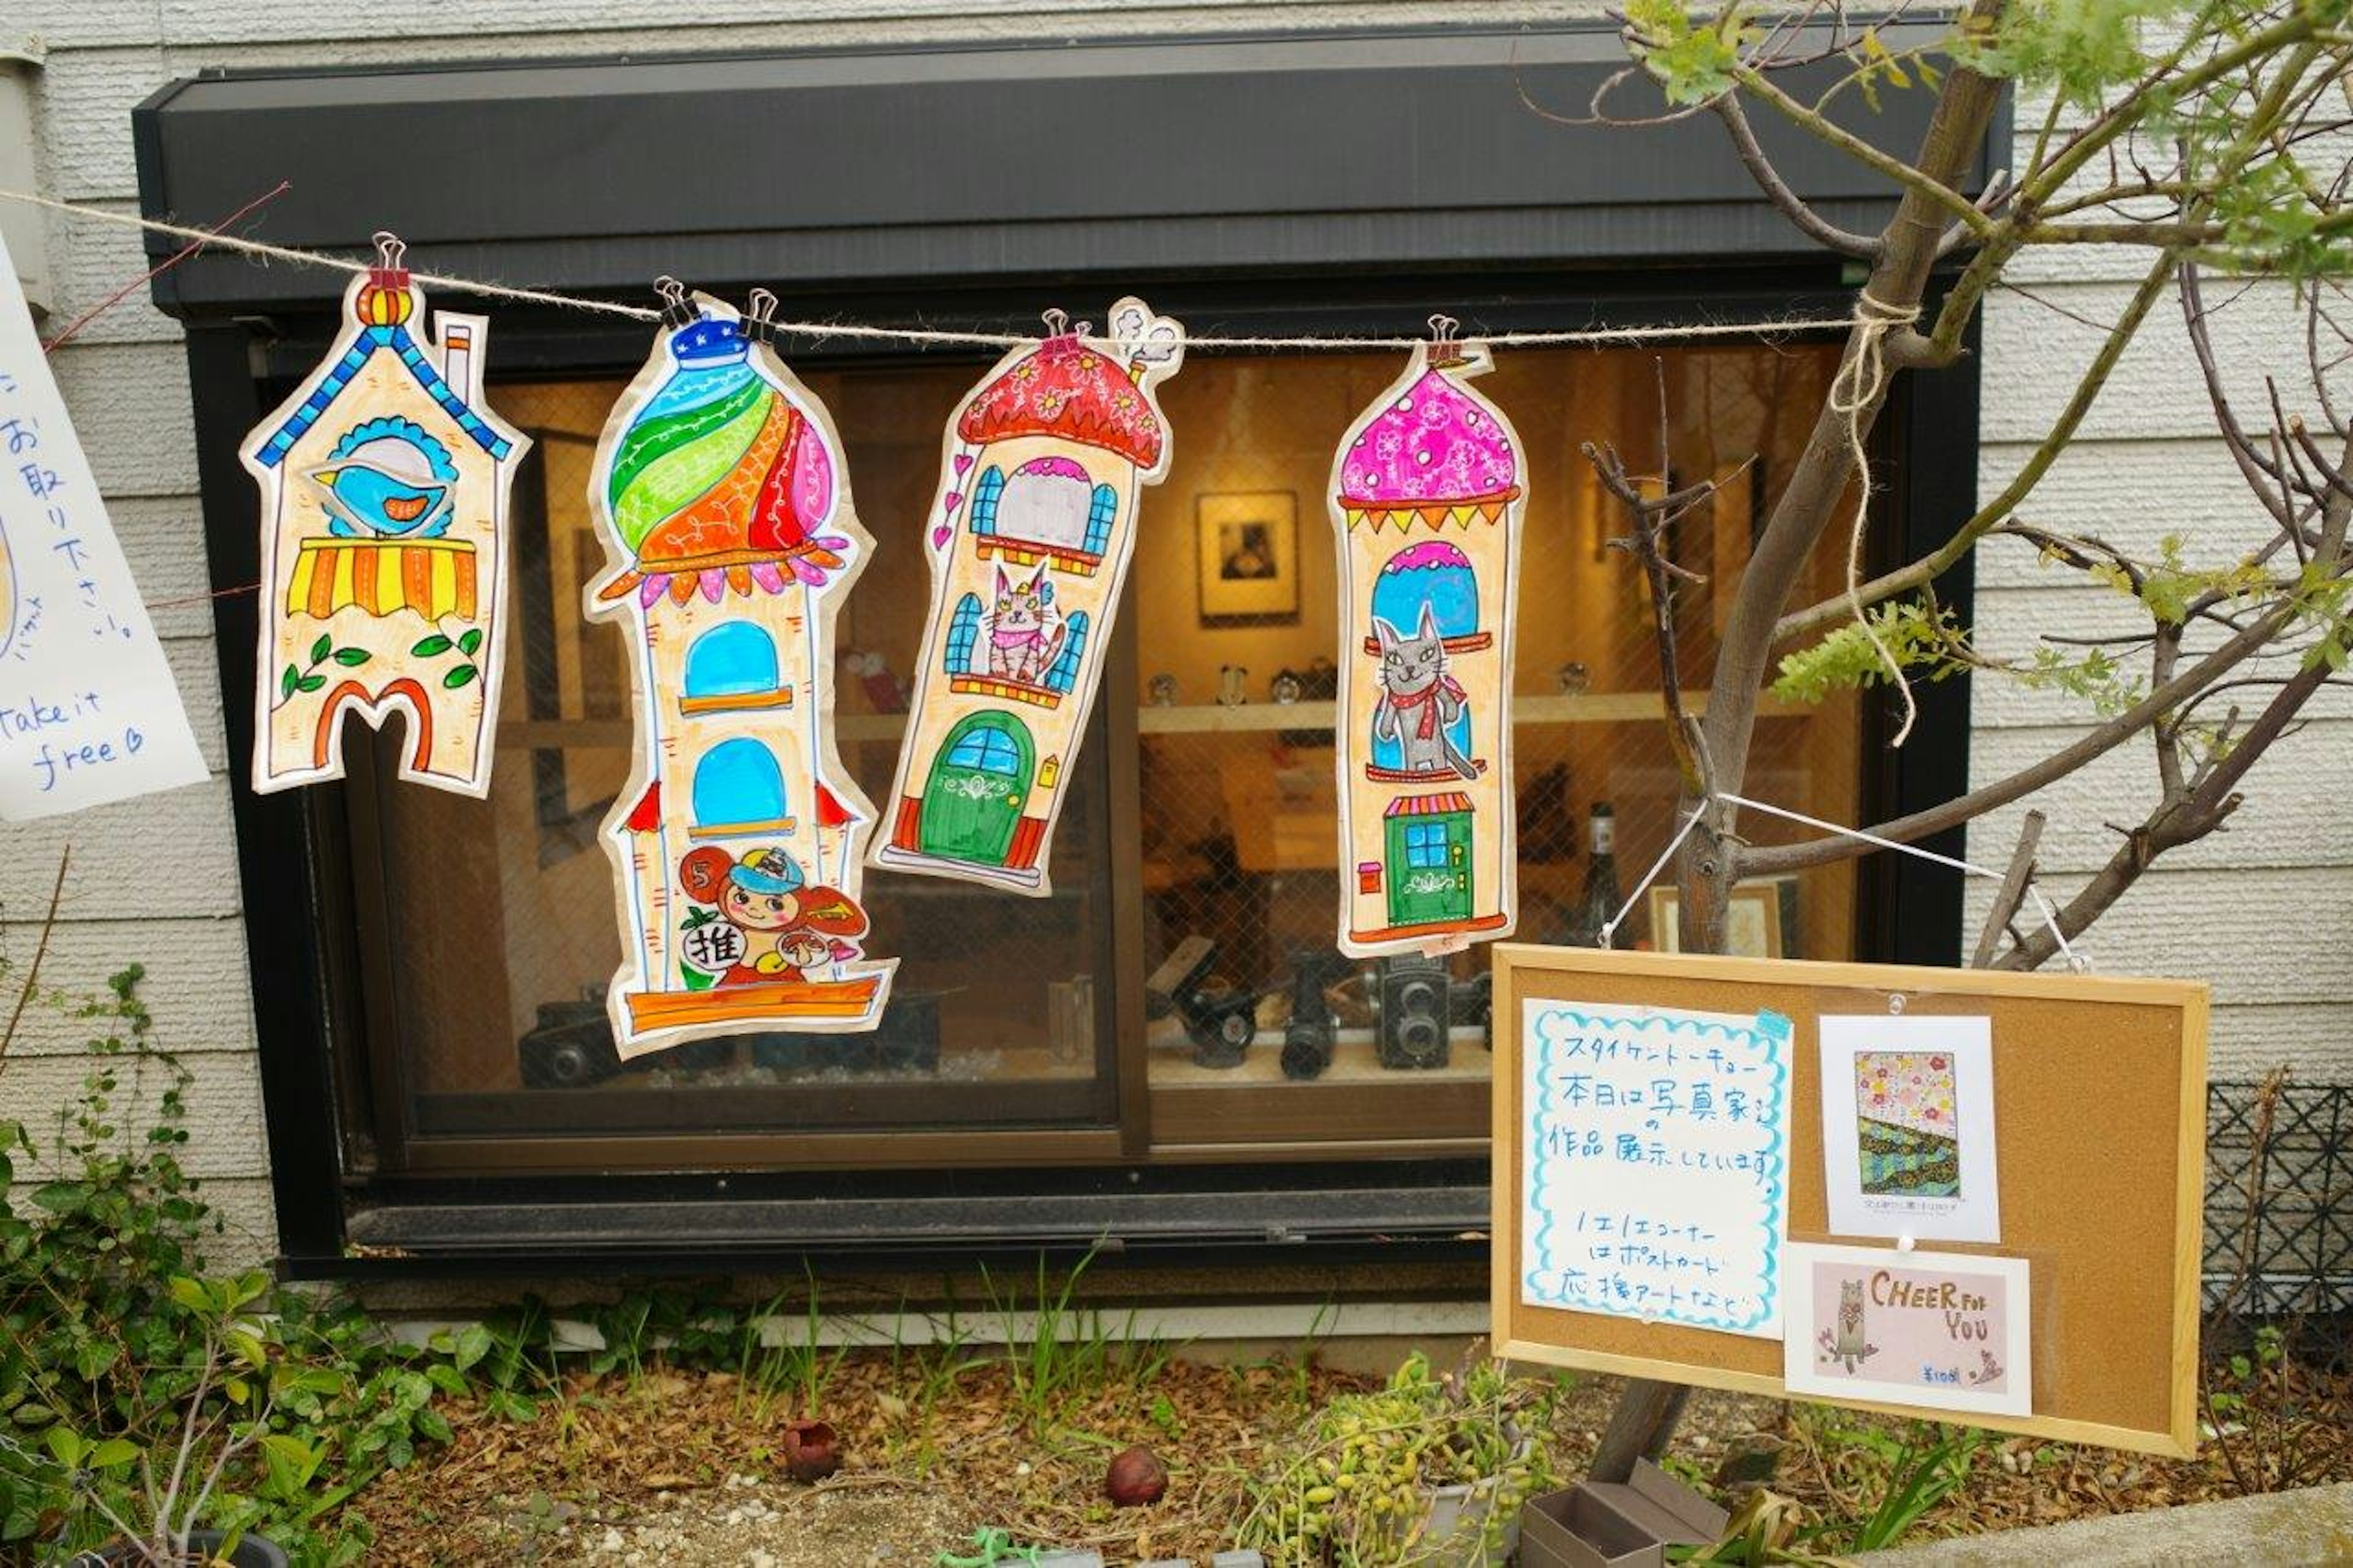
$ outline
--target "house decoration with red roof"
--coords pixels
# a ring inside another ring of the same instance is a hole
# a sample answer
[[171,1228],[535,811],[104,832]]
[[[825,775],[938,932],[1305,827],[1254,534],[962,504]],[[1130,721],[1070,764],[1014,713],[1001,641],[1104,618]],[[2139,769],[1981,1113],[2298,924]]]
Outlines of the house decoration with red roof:
[[1525,462],[1510,421],[1468,382],[1493,365],[1486,345],[1440,339],[1418,347],[1405,373],[1350,426],[1335,455],[1327,499],[1340,561],[1341,637],[1336,758],[1341,866],[1338,945],[1353,957],[1447,949],[1510,934],[1517,914],[1509,700]]
[[354,714],[374,726],[401,714],[400,777],[479,798],[488,791],[502,660],[510,488],[530,442],[490,410],[483,393],[484,318],[439,312],[429,335],[424,293],[403,266],[401,243],[380,234],[375,265],[355,276],[346,293],[341,331],[319,365],[243,442],[239,458],[260,489],[261,604],[252,786],[263,793],[343,777],[342,727]]
[[1114,307],[1106,338],[1064,330],[1055,311],[1045,341],[1009,353],[965,399],[947,426],[941,480],[926,533],[932,565],[931,615],[884,834],[871,857],[876,867],[974,880],[1041,897],[1049,892],[1048,851],[1061,797],[1096,691],[1134,542],[1140,491],[1164,476],[1171,444],[1154,389],[1181,366],[1182,328],[1131,298]]
[[862,852],[877,816],[839,760],[833,727],[834,620],[874,546],[854,513],[841,447],[825,407],[783,363],[766,340],[774,295],[755,293],[752,317],[665,280],[664,328],[645,366],[612,410],[591,471],[589,501],[608,551],[608,566],[586,591],[588,616],[621,623],[632,639],[635,767],[603,834],[615,868],[623,962],[606,994],[617,1052],[624,1059],[702,1037],[749,1029],[839,1032],[878,1025],[897,962],[867,954]]

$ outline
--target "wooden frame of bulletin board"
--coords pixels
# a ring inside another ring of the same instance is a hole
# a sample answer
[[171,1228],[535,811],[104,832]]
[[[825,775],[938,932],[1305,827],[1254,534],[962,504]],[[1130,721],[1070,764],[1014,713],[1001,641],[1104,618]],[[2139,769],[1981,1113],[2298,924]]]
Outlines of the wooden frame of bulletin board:
[[1787,1186],[1788,1240],[1856,1242],[1901,1255],[1888,1238],[1836,1237],[1827,1230],[1819,1020],[1824,1015],[1905,1013],[1990,1016],[2001,1213],[2000,1244],[1926,1243],[1933,1250],[2021,1257],[2030,1260],[2032,1415],[2015,1418],[1856,1402],[1856,1407],[1951,1420],[2045,1437],[2183,1457],[2195,1453],[2208,998],[2203,983],[1504,945],[1494,948],[1493,1338],[1501,1356],[1773,1396],[1784,1395],[1781,1341],[1523,1303],[1519,1288],[1527,1121],[1522,1112],[1524,1001],[1531,998],[1752,1015],[1768,1010],[1792,1020]]

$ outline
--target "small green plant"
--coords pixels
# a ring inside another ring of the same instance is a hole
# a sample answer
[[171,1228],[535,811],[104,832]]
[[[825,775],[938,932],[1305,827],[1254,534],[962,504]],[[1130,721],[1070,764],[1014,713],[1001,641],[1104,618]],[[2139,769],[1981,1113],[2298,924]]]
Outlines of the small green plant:
[[1134,1310],[1115,1320],[1077,1300],[1078,1286],[1092,1256],[1054,1283],[1041,1257],[1027,1325],[1019,1289],[1001,1289],[984,1267],[983,1284],[1006,1340],[1016,1405],[1025,1426],[1034,1433],[1050,1428],[1071,1404],[1112,1391],[1139,1396],[1164,1372],[1174,1352],[1165,1341],[1138,1332],[1139,1316]]
[[0,1121],[0,1546],[51,1556],[121,1538],[150,1552],[169,1551],[194,1527],[269,1535],[308,1565],[359,1562],[367,1540],[334,1519],[342,1502],[386,1468],[408,1463],[418,1442],[448,1440],[451,1428],[431,1404],[437,1389],[464,1388],[462,1374],[393,1344],[349,1305],[273,1287],[264,1274],[209,1278],[203,1247],[222,1229],[180,1163],[189,1074],[154,1044],[135,965],[111,977],[106,994],[84,1002],[23,985],[23,1000],[98,1026],[89,1071],[44,1144],[19,1123]]
[[2288,1489],[2310,1484],[2320,1477],[2327,1444],[2312,1440],[2327,1417],[2305,1404],[2287,1332],[2276,1322],[2257,1325],[2242,1348],[2210,1362],[2206,1373],[2204,1436],[2212,1443],[2242,1495]]
[[1313,1563],[1357,1568],[1463,1560],[1463,1540],[1431,1536],[1432,1497],[1439,1487],[1469,1487],[1461,1519],[1493,1549],[1525,1500],[1556,1480],[1539,1436],[1550,1420],[1558,1387],[1549,1380],[1514,1379],[1497,1362],[1480,1362],[1460,1375],[1436,1376],[1425,1357],[1416,1352],[1379,1391],[1339,1395],[1309,1421],[1287,1455],[1250,1482],[1250,1509],[1239,1539],[1279,1563]]

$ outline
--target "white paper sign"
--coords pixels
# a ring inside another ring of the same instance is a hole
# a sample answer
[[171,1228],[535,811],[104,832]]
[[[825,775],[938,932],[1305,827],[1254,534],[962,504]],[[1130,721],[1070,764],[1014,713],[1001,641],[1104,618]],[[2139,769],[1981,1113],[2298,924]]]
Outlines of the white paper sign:
[[1820,1024],[1827,1208],[1831,1231],[1842,1235],[1995,1243],[2000,1230],[1990,1021],[1987,1016],[1823,1016]]
[[0,818],[23,819],[59,814],[203,780],[207,774],[153,625],[133,583],[32,321],[4,242],[0,244]]
[[1778,1252],[1786,1234],[1787,1117],[1791,1027],[1788,1019],[1531,999],[1524,1002],[1523,1105],[1528,1119],[1520,1268],[1523,1300],[1530,1304],[1774,1338],[1781,1333]]

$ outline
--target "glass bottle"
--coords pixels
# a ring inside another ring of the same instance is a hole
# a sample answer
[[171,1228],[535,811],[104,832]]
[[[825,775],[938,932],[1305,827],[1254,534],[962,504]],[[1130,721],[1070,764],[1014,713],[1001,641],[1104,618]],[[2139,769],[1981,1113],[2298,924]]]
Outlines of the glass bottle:
[[[1609,801],[1595,802],[1589,818],[1589,854],[1582,891],[1570,919],[1569,945],[1598,947],[1603,945],[1603,930],[1624,905],[1614,852],[1614,808]],[[1622,929],[1612,933],[1612,946],[1630,948],[1630,932]]]

